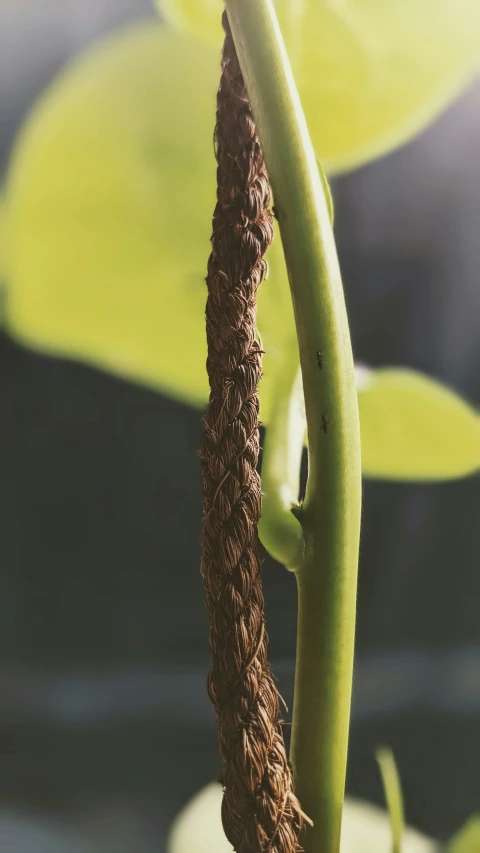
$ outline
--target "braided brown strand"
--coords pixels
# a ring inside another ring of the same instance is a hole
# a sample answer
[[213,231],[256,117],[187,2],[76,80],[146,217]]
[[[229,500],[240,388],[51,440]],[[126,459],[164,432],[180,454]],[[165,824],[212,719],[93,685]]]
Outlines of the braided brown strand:
[[222,818],[226,836],[238,853],[296,853],[303,816],[295,796],[283,738],[278,695],[268,662],[257,526],[261,507],[260,480],[256,469],[259,454],[258,403],[257,387],[261,376],[261,351],[256,334],[256,292],[265,272],[264,255],[272,240],[271,191],[231,33],[224,13],[225,40],[222,58],[222,74],[217,99],[216,151],[217,157],[217,202],[213,219],[212,252],[208,264],[206,321],[208,345],[207,367],[211,391],[201,448],[204,506],[203,562],[207,607],[211,623],[210,639],[212,666],[207,687],[217,715],[224,787]]

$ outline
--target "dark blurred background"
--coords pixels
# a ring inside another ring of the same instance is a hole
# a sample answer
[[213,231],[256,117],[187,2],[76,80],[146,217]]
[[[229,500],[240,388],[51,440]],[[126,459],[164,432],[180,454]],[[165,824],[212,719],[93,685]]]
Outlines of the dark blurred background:
[[[208,629],[199,570],[201,513],[198,449],[201,429],[200,414],[152,392],[82,365],[37,355],[2,335],[0,342],[0,650],[0,851],[35,853],[162,851],[169,822],[188,797],[218,774],[215,727],[204,687],[208,661]],[[409,823],[445,840],[480,804],[480,523],[479,477],[436,486],[365,483],[359,598],[356,677],[348,781],[348,793],[382,804],[382,793],[372,752],[379,742],[392,745],[402,777]],[[426,133],[404,148],[370,166],[333,181],[337,239],[344,276],[356,359],[374,365],[409,365],[445,381],[478,405],[480,401],[480,245],[480,85],[472,86]],[[0,0],[0,157],[4,175],[14,135],[33,100],[70,56],[125,21],[153,14],[148,0]],[[264,572],[272,662],[287,701],[292,693],[296,608],[294,578],[267,558]]]

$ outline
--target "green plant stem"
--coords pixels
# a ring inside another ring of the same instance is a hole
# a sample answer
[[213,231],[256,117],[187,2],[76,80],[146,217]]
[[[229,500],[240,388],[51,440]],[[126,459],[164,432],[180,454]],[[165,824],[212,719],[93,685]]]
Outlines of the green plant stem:
[[[226,0],[227,11],[273,188],[294,305],[304,390],[309,450],[309,473],[305,500],[299,517],[305,534],[305,558],[296,571],[299,597],[299,616],[291,756],[298,796],[306,813],[314,822],[313,829],[307,829],[303,841],[307,853],[338,853],[344,792],[352,679],[361,492],[360,435],[353,360],[339,266],[323,185],[271,0]],[[317,364],[317,352],[322,352],[322,369]]]
[[392,751],[387,747],[379,747],[376,751],[376,758],[379,768],[382,780],[390,822],[392,834],[392,853],[401,853],[404,827],[404,813],[403,800],[400,780],[394,757]]

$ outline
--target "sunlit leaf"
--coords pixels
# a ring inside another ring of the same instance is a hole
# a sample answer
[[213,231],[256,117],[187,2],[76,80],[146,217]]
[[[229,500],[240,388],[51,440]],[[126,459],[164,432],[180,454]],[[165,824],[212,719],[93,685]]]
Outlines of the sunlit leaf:
[[142,24],[117,35],[73,64],[40,101],[18,143],[8,182],[8,325],[19,338],[44,349],[79,358],[168,391],[182,399],[203,405],[207,394],[204,323],[205,275],[215,191],[215,168],[212,139],[219,60],[214,51],[187,38],[165,32],[159,24]]
[[459,477],[480,470],[480,418],[478,413],[452,391],[427,377],[409,370],[391,368],[375,371],[357,370],[362,446],[362,467],[366,477],[406,480],[439,480]]
[[5,259],[5,207],[4,200],[2,196],[0,196],[0,288],[3,286],[5,270],[4,271]]
[[[480,4],[476,0],[324,0],[276,0],[277,11],[312,137],[322,164],[329,171],[352,167],[384,152],[411,137],[444,107],[470,76],[478,57],[480,41]],[[172,21],[185,26],[204,39],[219,45],[221,41],[220,22],[223,0],[158,0],[158,5]]]
[[480,813],[473,815],[461,829],[456,833],[447,846],[447,853],[479,853],[480,849]]
[[[227,842],[221,825],[220,808],[222,793],[220,785],[213,783],[200,791],[185,807],[177,817],[172,827],[167,844],[167,853],[231,853],[231,845]],[[390,825],[387,813],[370,804],[347,798],[344,807],[342,834],[341,853],[388,853],[391,843]],[[431,840],[412,829],[407,827],[404,836],[403,853],[436,853],[437,845]]]
[[[18,142],[8,179],[8,327],[20,340],[47,351],[81,359],[162,390],[186,402],[202,406],[208,398],[204,313],[206,293],[205,276],[215,195],[215,166],[212,139],[219,71],[218,51],[188,38],[167,32],[159,25],[148,23],[129,28],[74,63],[38,103]],[[275,283],[273,272],[261,289],[259,301],[260,325],[265,348],[269,351],[262,384],[263,410],[267,414],[271,365],[294,333],[290,295],[284,272]],[[271,253],[271,265],[283,265],[279,240]]]
[[[185,402],[202,406],[208,397],[204,319],[206,288],[204,281],[214,200],[215,172],[212,137],[218,70],[218,52],[153,24],[141,24],[120,34],[73,64],[39,103],[18,142],[8,181],[5,249],[8,287],[6,311],[9,330],[22,341],[46,351],[80,359],[168,393]],[[439,479],[464,475],[478,467],[478,417],[466,404],[436,384],[407,372],[385,371],[361,375],[360,405],[364,470],[367,476],[400,479]],[[276,376],[284,367],[286,354],[295,360],[296,340],[292,306],[279,237],[269,253],[270,274],[259,291],[259,328],[266,353],[260,390],[262,418],[267,424]],[[169,81],[175,66],[175,88]]]

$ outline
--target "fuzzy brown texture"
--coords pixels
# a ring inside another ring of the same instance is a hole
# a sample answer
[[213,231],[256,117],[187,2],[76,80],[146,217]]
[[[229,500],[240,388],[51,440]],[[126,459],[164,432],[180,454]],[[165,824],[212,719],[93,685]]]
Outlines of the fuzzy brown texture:
[[227,837],[237,853],[298,853],[303,814],[293,791],[292,777],[284,742],[278,694],[267,659],[267,643],[257,527],[261,509],[261,491],[257,466],[259,454],[258,385],[261,375],[261,351],[256,328],[256,293],[266,270],[264,255],[272,240],[271,189],[228,22],[224,14],[225,43],[223,48],[221,81],[218,93],[215,137],[217,161],[217,202],[213,219],[212,252],[208,264],[206,321],[208,345],[207,367],[211,390],[201,449],[204,503],[203,566],[207,606],[211,623],[210,640],[212,663],[207,690],[216,709],[224,790],[222,818]]

